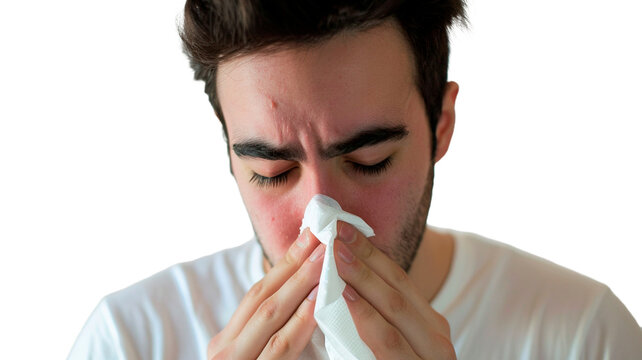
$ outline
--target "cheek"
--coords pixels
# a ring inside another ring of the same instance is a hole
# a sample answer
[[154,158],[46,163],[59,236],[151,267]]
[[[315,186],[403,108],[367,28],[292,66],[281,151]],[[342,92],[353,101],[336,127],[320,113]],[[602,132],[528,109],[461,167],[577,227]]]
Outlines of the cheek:
[[[379,185],[355,191],[360,194],[361,200],[355,203],[359,206],[353,210],[374,228],[376,234],[372,241],[374,245],[385,251],[396,246],[401,240],[403,228],[416,219],[418,209],[427,185],[430,166],[430,153],[424,149],[429,149],[429,142],[428,135],[415,137],[400,157],[396,167],[392,167],[388,178]],[[417,134],[427,134],[427,126],[426,128],[412,129]]]
[[379,185],[361,190],[356,190],[360,195],[359,207],[353,211],[360,216],[373,227],[376,234],[372,242],[382,250],[395,246],[400,242],[403,229],[416,219],[421,201],[427,186],[429,172],[431,164],[429,151],[430,145],[429,133],[426,120],[420,118],[408,128],[411,133],[416,134],[403,152],[399,155],[397,165],[392,167],[388,178]]
[[402,229],[410,215],[414,214],[425,185],[425,177],[418,176],[418,172],[414,171],[405,175],[397,175],[385,183],[378,186],[364,189],[358,192],[360,199],[354,202],[354,207],[346,210],[360,216],[372,227],[376,234],[373,243],[378,247],[383,249],[392,245],[397,242]]
[[288,196],[271,196],[266,194],[262,191],[258,191],[254,189],[246,189],[249,191],[244,191],[244,201],[256,233],[261,241],[264,249],[272,262],[277,262],[285,253],[298,236],[304,209],[295,202],[290,200]]
[[278,261],[297,238],[304,210],[294,202],[290,201],[288,196],[270,194],[270,189],[264,190],[260,189],[248,181],[250,176],[246,174],[246,169],[233,158],[232,165],[239,191],[253,226],[254,230],[270,260],[274,263]]

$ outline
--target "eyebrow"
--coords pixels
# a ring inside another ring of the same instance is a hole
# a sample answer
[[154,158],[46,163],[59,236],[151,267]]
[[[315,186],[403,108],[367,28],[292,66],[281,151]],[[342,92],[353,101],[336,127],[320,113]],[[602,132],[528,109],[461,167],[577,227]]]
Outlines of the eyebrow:
[[260,140],[248,140],[233,144],[232,148],[236,155],[241,158],[256,158],[268,160],[277,160],[300,161],[305,159],[302,149],[293,147],[276,147]]
[[346,140],[330,145],[329,147],[321,151],[321,155],[324,159],[328,159],[353,152],[360,148],[375,145],[389,141],[398,141],[404,138],[408,135],[408,131],[406,127],[402,125],[396,126],[378,126],[362,130]]
[[[350,153],[364,147],[376,145],[388,141],[398,141],[404,138],[408,135],[408,131],[406,127],[402,125],[396,126],[379,126],[368,128],[358,132],[349,138],[333,144],[320,151],[322,158],[328,159]],[[279,147],[274,146],[264,141],[255,139],[233,143],[232,148],[236,155],[241,158],[253,158],[269,160],[276,160],[299,161],[307,159],[302,149],[293,146]]]

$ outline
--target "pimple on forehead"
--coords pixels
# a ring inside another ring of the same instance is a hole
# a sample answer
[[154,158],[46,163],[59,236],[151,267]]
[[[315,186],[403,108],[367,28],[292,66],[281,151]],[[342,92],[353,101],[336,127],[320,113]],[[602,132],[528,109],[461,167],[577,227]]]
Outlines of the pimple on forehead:
[[268,107],[272,110],[276,110],[278,108],[278,104],[276,100],[274,98],[268,97],[267,102],[268,103]]

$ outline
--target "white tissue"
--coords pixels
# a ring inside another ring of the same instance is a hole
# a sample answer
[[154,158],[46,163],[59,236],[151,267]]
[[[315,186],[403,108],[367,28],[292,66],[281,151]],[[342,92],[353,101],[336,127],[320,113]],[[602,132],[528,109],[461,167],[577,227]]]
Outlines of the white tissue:
[[342,294],[346,284],[340,277],[338,273],[333,252],[334,240],[337,235],[337,221],[341,220],[352,225],[367,237],[374,236],[374,231],[367,223],[357,216],[343,211],[338,203],[333,199],[327,196],[318,194],[313,197],[306,208],[300,231],[308,227],[311,231],[326,247],[315,307],[314,316],[320,329],[324,333],[326,350],[331,360],[362,360],[375,359],[374,355],[370,349],[360,338],[344,298]]

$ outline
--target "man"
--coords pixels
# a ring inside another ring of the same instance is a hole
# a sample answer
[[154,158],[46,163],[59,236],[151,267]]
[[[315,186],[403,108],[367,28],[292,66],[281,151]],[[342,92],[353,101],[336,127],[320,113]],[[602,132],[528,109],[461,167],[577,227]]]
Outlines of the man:
[[343,293],[360,336],[379,359],[635,358],[642,355],[642,334],[634,319],[606,286],[517,250],[471,234],[431,228],[425,225],[431,198],[434,164],[446,154],[453,132],[458,84],[447,81],[448,49],[447,31],[453,22],[465,18],[461,1],[292,2],[187,0],[182,37],[197,78],[205,81],[205,89],[224,128],[231,166],[257,238],[240,247],[171,268],[102,300],[72,349],[71,358],[154,358],[181,359],[324,358],[323,340],[312,315],[324,248],[308,230],[298,233],[305,206],[315,194],[325,194],[337,200],[345,210],[363,218],[375,230],[376,237],[366,238],[349,225],[341,222],[335,256],[340,274],[348,285]]

